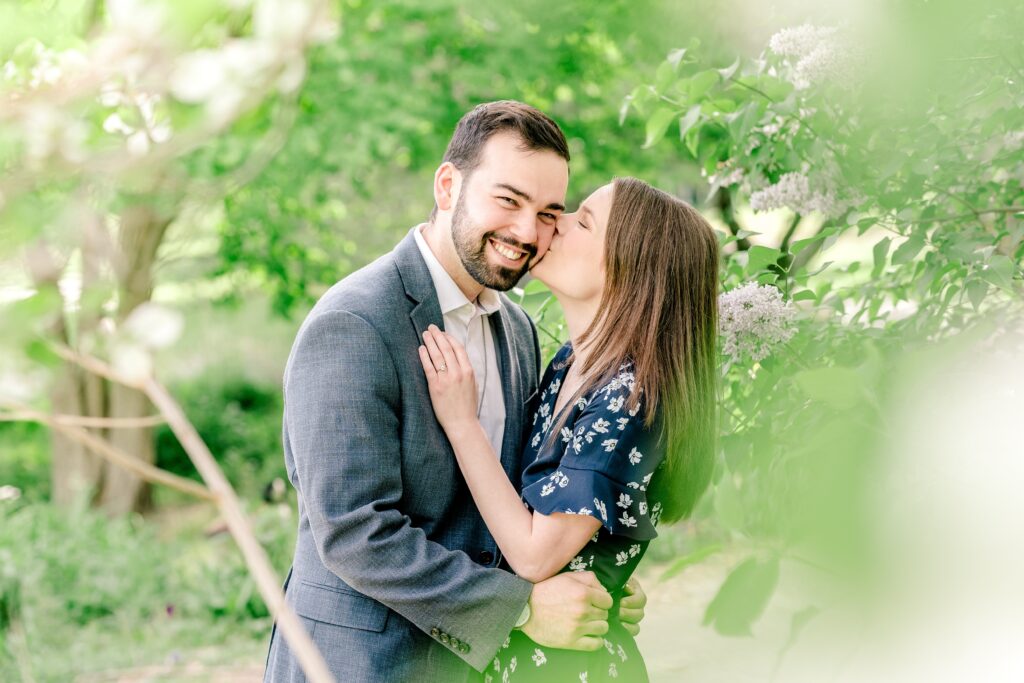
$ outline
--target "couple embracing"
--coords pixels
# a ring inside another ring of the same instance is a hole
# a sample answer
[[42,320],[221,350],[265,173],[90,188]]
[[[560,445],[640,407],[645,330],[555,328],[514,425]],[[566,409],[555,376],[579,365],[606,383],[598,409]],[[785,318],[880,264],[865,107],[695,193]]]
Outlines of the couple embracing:
[[[435,207],[428,222],[412,229],[393,251],[336,284],[320,299],[298,332],[285,372],[284,449],[289,478],[298,491],[299,535],[285,593],[339,682],[414,681],[644,681],[647,673],[634,639],[647,597],[630,578],[661,523],[688,516],[710,478],[715,427],[715,359],[719,247],[711,227],[691,206],[636,179],[617,179],[593,192],[574,213],[565,213],[569,152],[563,132],[548,116],[522,103],[503,101],[480,105],[461,118],[434,179]],[[525,312],[503,295],[528,272],[548,286],[562,306],[570,337],[542,373],[537,329]],[[305,680],[294,656],[277,630],[272,635],[265,680],[273,683]]]

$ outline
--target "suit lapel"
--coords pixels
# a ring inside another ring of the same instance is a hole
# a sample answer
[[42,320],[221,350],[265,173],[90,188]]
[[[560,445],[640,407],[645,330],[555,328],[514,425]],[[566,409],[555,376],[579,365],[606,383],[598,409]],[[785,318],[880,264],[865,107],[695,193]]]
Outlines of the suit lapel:
[[409,299],[416,304],[410,312],[410,317],[417,333],[417,339],[422,340],[423,334],[432,323],[444,331],[444,323],[436,290],[428,268],[416,243],[413,228],[394,250],[395,263]]
[[[514,329],[508,309],[510,302],[502,295],[500,309],[488,316],[494,341],[506,415],[500,458],[504,469],[510,479],[517,487],[520,480],[520,454],[523,419],[523,378],[520,360],[511,331]],[[409,313],[419,341],[429,325],[434,324],[444,331],[444,323],[436,290],[428,269],[411,231],[394,249],[395,262],[408,297],[415,305]]]
[[489,316],[496,349],[506,416],[502,442],[501,462],[509,478],[517,488],[520,474],[520,440],[523,420],[522,409],[523,394],[522,389],[522,374],[519,365],[520,361],[511,335],[512,325],[506,303],[503,296],[501,309]]

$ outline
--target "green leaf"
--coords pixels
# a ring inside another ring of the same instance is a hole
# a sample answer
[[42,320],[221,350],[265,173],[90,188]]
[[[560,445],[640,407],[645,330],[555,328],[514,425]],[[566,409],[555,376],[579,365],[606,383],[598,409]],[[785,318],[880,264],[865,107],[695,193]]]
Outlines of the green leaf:
[[966,294],[976,312],[988,291],[989,285],[987,282],[980,280],[971,280],[966,285]]
[[813,290],[805,289],[800,291],[793,294],[791,298],[793,301],[810,300],[817,300],[817,295]]
[[670,123],[675,115],[675,110],[667,107],[659,107],[651,116],[648,120],[646,126],[646,139],[643,148],[649,148],[663,137]]
[[707,608],[703,620],[704,625],[711,625],[719,634],[734,636],[751,636],[750,626],[763,612],[778,583],[779,573],[779,559],[775,557],[762,561],[751,556],[732,570]]
[[45,341],[35,338],[28,342],[25,347],[25,353],[27,357],[37,363],[50,368],[57,367],[63,363],[61,357],[57,355]]
[[981,272],[981,277],[986,281],[1010,294],[1014,294],[1014,289],[1012,279],[1014,273],[1016,269],[1014,262],[1008,257],[1003,255],[999,255],[992,258],[986,269]]
[[826,367],[799,372],[794,377],[797,384],[810,398],[823,402],[837,409],[844,410],[856,405],[861,399],[863,395],[863,389],[861,379],[855,371],[849,368],[839,367]]
[[777,249],[759,245],[753,245],[748,251],[748,272],[755,273],[765,269],[768,265],[776,263],[782,253]]
[[741,58],[737,57],[735,61],[730,66],[723,69],[719,69],[718,72],[723,80],[729,80],[735,73],[739,67],[741,63]]
[[721,550],[721,546],[717,544],[713,544],[699,549],[675,560],[662,574],[659,578],[659,581],[665,581],[679,574],[687,567],[702,561]]
[[680,140],[684,139],[687,133],[700,118],[701,111],[701,107],[699,104],[690,108],[684,116],[679,118],[680,132]]
[[666,61],[670,63],[676,69],[686,54],[687,50],[686,48],[680,48],[671,51],[668,55]]
[[717,70],[712,69],[705,71],[699,72],[689,79],[688,99],[691,101],[696,101],[705,95],[719,80],[719,75]]
[[873,248],[873,264],[872,279],[879,277],[886,265],[887,257],[891,242],[891,237],[885,237],[875,244]]
[[919,230],[911,234],[907,240],[896,249],[892,256],[892,265],[902,265],[910,262],[918,255],[925,244],[925,237],[924,232]]

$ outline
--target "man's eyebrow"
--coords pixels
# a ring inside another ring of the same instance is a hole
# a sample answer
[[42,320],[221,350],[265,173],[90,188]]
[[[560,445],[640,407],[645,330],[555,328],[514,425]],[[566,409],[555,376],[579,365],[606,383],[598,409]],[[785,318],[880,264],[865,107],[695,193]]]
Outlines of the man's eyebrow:
[[[493,186],[498,189],[504,189],[528,202],[533,201],[531,196],[525,192],[506,183],[497,183]],[[564,204],[554,202],[549,204],[544,208],[555,210],[564,211],[565,207]]]

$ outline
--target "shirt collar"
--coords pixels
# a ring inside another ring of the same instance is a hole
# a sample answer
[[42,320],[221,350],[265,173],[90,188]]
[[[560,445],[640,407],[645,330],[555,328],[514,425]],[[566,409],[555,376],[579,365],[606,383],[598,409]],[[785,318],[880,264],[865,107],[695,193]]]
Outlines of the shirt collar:
[[494,289],[484,288],[477,298],[475,304],[468,299],[439,261],[430,248],[422,234],[426,224],[420,224],[414,231],[414,238],[420,250],[431,276],[438,296],[438,301],[443,316],[467,305],[478,306],[486,315],[496,312],[501,306],[499,295]]

